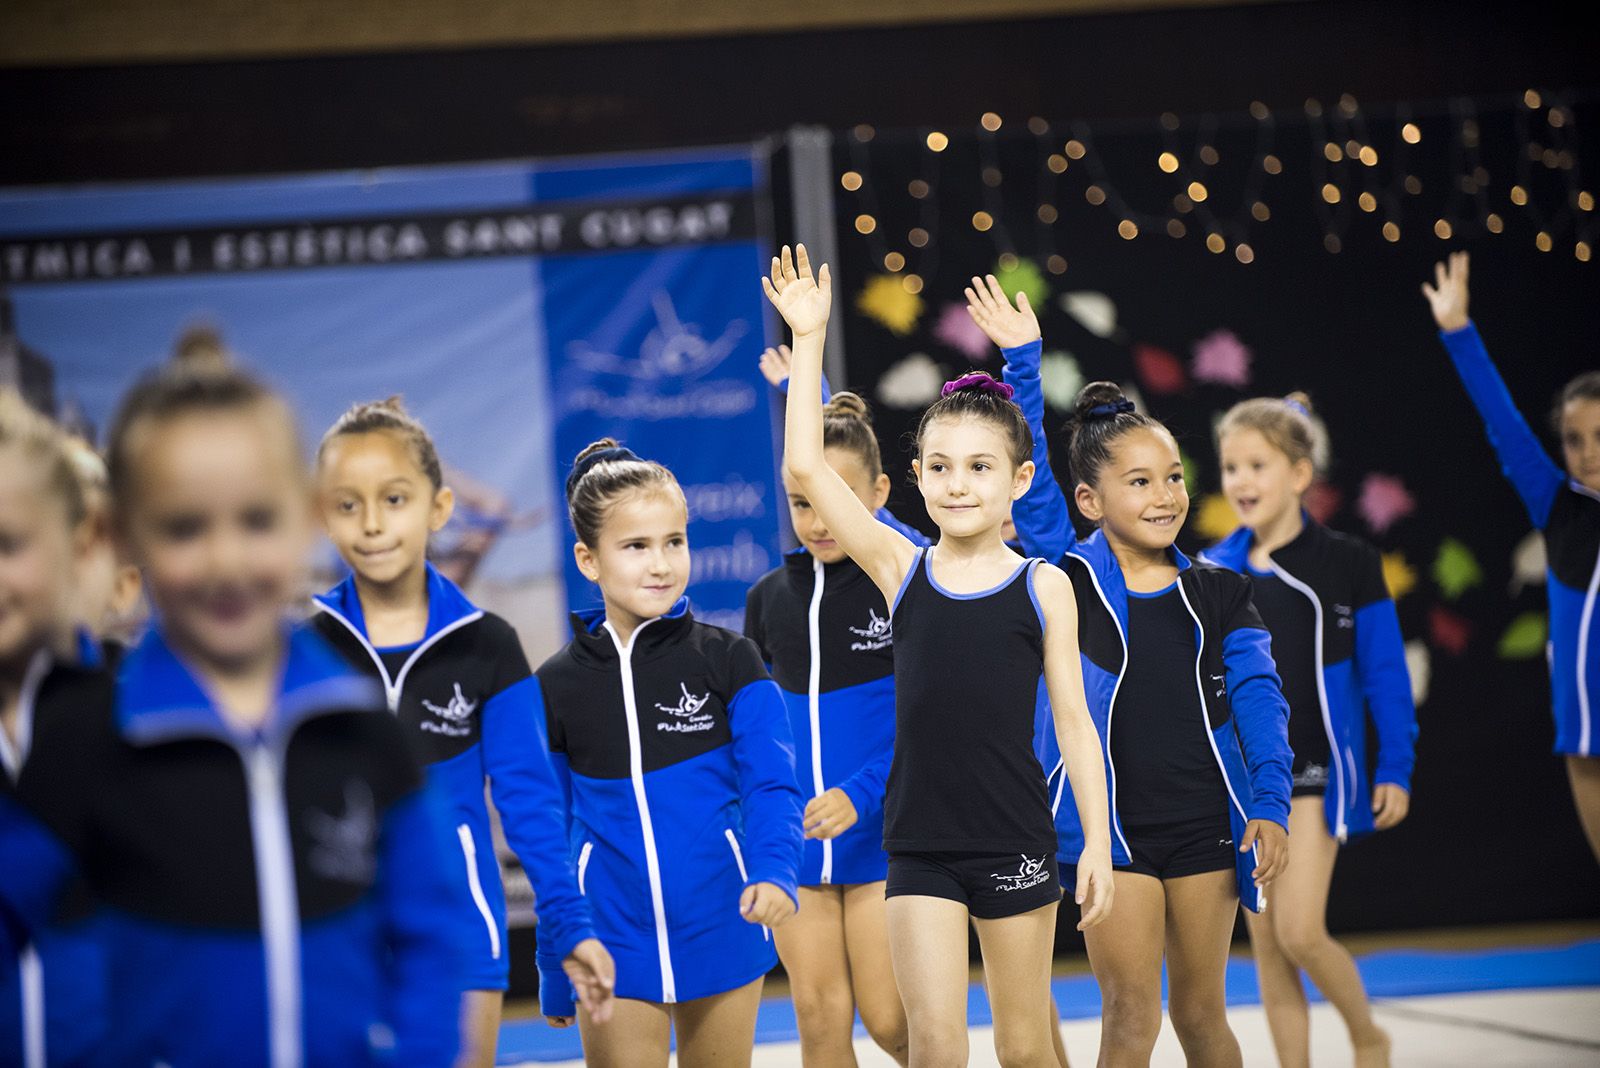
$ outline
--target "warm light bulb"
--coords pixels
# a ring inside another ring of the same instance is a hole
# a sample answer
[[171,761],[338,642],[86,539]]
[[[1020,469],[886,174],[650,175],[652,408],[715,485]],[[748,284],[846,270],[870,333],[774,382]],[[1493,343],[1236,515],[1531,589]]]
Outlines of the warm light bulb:
[[1358,199],[1358,204],[1362,211],[1370,213],[1376,210],[1377,204],[1375,196],[1369,192],[1362,192]]
[[1540,231],[1536,236],[1536,248],[1542,252],[1549,252],[1553,247],[1553,241],[1551,236],[1548,232]]
[[1126,240],[1131,240],[1137,236],[1139,231],[1137,225],[1130,219],[1123,219],[1118,226],[1118,232],[1120,236]]
[[992,216],[988,213],[984,211],[978,211],[973,214],[971,220],[972,226],[977,230],[981,232],[985,232],[992,228],[994,221]]
[[1068,157],[1075,160],[1083,158],[1086,153],[1086,147],[1079,141],[1075,139],[1066,142],[1064,149]]
[[1226,242],[1220,234],[1213,232],[1206,237],[1206,245],[1209,251],[1213,253],[1220,253],[1224,251],[1226,247]]
[[1051,204],[1046,203],[1039,205],[1037,212],[1037,217],[1041,223],[1052,224],[1056,222],[1059,216],[1058,210]]
[[930,236],[927,230],[917,226],[908,232],[908,242],[914,247],[921,248],[926,246],[929,242]]
[[1068,168],[1068,161],[1064,155],[1058,154],[1051,154],[1046,161],[1048,169],[1054,173],[1059,174],[1065,172]]
[[1436,236],[1442,240],[1447,240],[1453,235],[1453,229],[1450,223],[1442,217],[1436,220],[1433,228]]
[[1047,258],[1046,264],[1047,270],[1053,274],[1063,274],[1067,268],[1067,262],[1065,258],[1058,254],[1054,254]]
[[930,192],[930,186],[925,180],[919,179],[914,179],[908,185],[908,192],[913,198],[920,199],[925,198]]
[[864,235],[871,234],[876,228],[876,221],[872,215],[863,213],[858,215],[855,220],[855,227],[858,232]]
[[1522,185],[1514,185],[1510,191],[1510,198],[1513,203],[1519,206],[1525,206],[1528,201],[1528,196],[1527,191]]
[[1270,220],[1270,211],[1266,203],[1258,200],[1252,205],[1251,210],[1252,216],[1258,221],[1264,222]]
[[1253,250],[1249,244],[1245,243],[1241,243],[1235,247],[1235,255],[1238,261],[1242,264],[1250,264],[1255,258]]
[[922,291],[924,283],[922,278],[916,274],[913,273],[902,276],[902,284],[905,290],[913,295],[918,294]]
[[1174,218],[1168,220],[1166,227],[1167,233],[1172,237],[1176,239],[1184,237],[1187,231],[1183,222],[1178,219]]
[[884,260],[884,265],[886,269],[892,272],[898,272],[904,268],[905,264],[905,258],[900,252],[892,251],[885,255]]
[[1359,153],[1359,157],[1362,163],[1367,166],[1376,166],[1379,158],[1376,149],[1369,145],[1361,148]]
[[1158,166],[1161,171],[1169,174],[1175,172],[1178,168],[1179,162],[1176,156],[1169,151],[1163,151],[1158,157]]
[[931,131],[926,138],[926,144],[928,149],[934,152],[943,152],[948,145],[949,141],[947,136],[941,132],[937,131]]
[[1588,191],[1580,191],[1577,195],[1576,200],[1577,206],[1581,211],[1588,212],[1593,210],[1595,201],[1593,195]]
[[1097,185],[1090,185],[1085,191],[1085,198],[1090,204],[1098,206],[1104,203],[1106,199],[1106,193]]
[[1329,204],[1338,204],[1343,196],[1338,186],[1332,183],[1325,183],[1321,189],[1321,193],[1322,199]]
[[859,124],[854,127],[852,132],[855,139],[859,142],[865,143],[871,141],[875,135],[875,128],[869,124]]
[[1391,243],[1400,241],[1400,227],[1395,223],[1391,221],[1383,223],[1382,234],[1385,239]]
[[1341,251],[1342,243],[1338,235],[1330,232],[1325,234],[1323,242],[1326,251],[1330,253],[1336,254]]
[[1416,144],[1420,143],[1421,137],[1421,131],[1417,124],[1408,121],[1402,128],[1401,134],[1404,141],[1410,144]]
[[1333,142],[1327,142],[1324,146],[1323,152],[1327,160],[1331,162],[1339,162],[1343,157],[1344,153],[1340,146]]
[[1525,106],[1531,110],[1540,108],[1542,102],[1542,98],[1538,91],[1531,88],[1525,91],[1523,99]]
[[1582,262],[1588,262],[1591,257],[1591,248],[1588,242],[1580,240],[1574,245],[1574,254],[1577,259]]
[[1002,124],[1002,119],[997,113],[991,112],[985,112],[980,121],[983,128],[991,133],[999,130]]
[[1193,202],[1198,203],[1204,202],[1208,196],[1208,191],[1205,185],[1198,181],[1192,181],[1187,188],[1187,195]]
[[1490,233],[1498,234],[1502,232],[1504,228],[1504,224],[1502,218],[1496,213],[1489,213],[1485,219],[1485,224]]
[[1276,175],[1281,173],[1282,169],[1281,160],[1275,155],[1269,154],[1263,157],[1262,163],[1263,169],[1269,174]]
[[1209,166],[1215,166],[1219,161],[1219,155],[1214,146],[1208,144],[1201,147],[1199,153],[1202,162]]
[[982,179],[985,184],[991,188],[998,187],[1002,182],[1002,172],[996,167],[991,166],[983,168],[982,175]]
[[852,171],[848,171],[841,175],[840,181],[843,188],[848,191],[855,191],[860,189],[862,185],[862,177],[858,172]]

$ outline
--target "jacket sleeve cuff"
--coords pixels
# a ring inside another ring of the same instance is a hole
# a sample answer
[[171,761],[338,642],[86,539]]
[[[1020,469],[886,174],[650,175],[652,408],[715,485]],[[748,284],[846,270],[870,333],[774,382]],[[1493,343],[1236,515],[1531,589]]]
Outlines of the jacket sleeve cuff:
[[792,871],[768,871],[752,870],[746,885],[752,885],[756,883],[768,883],[780,889],[788,896],[798,909],[799,905],[796,874]]
[[562,958],[541,951],[537,955],[540,981],[539,996],[541,1013],[546,1016],[569,1017],[576,1015],[575,991],[561,964]]
[[561,925],[547,924],[541,916],[539,931],[540,938],[548,938],[548,942],[542,944],[542,950],[550,955],[558,969],[561,963],[581,941],[597,937],[592,924],[586,921],[569,925]]
[[1411,768],[1385,767],[1381,765],[1375,771],[1373,779],[1375,784],[1389,784],[1398,786],[1409,793],[1411,789]]
[[1258,801],[1253,804],[1248,811],[1248,820],[1266,820],[1277,824],[1287,832],[1288,828],[1289,806],[1285,803],[1277,799]]
[[1042,338],[1011,348],[1005,348],[1001,350],[1004,361],[1006,365],[1020,371],[1026,368],[1036,369],[1040,366],[1042,353]]
[[882,807],[882,797],[873,797],[862,786],[855,777],[841,783],[839,787],[847,796],[856,810],[858,821],[865,821]]

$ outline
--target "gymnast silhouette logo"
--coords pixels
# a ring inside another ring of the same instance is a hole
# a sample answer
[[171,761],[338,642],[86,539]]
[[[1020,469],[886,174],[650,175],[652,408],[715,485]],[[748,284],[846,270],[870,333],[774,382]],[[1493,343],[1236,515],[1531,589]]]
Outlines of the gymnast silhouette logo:
[[1226,695],[1225,674],[1209,674],[1212,681],[1217,684],[1217,688],[1214,692],[1215,696],[1220,698]]
[[1351,605],[1337,603],[1333,605],[1333,610],[1336,617],[1336,626],[1341,629],[1354,629],[1353,609]]
[[305,825],[311,844],[307,862],[316,874],[334,881],[361,884],[371,883],[375,872],[376,822],[374,800],[370,789],[364,782],[352,781],[345,785],[343,815],[335,815],[314,809],[307,810]]
[[585,341],[573,342],[568,349],[574,361],[590,371],[652,381],[669,378],[692,380],[704,376],[725,360],[748,330],[744,320],[732,320],[715,340],[704,337],[698,324],[681,322],[669,293],[661,289],[651,299],[657,322],[641,344],[638,360],[632,360],[596,348]]
[[1043,855],[1036,859],[1020,853],[1020,865],[1016,873],[991,873],[991,878],[996,880],[995,890],[1002,892],[1013,892],[1039,886],[1049,881],[1050,873],[1046,866],[1047,856]]
[[467,700],[458,681],[453,684],[453,696],[442,706],[424,699],[420,703],[441,722],[425,721],[420,725],[422,730],[454,737],[463,737],[471,732],[466,722],[478,706],[476,702]]
[[865,629],[852,626],[847,629],[861,640],[852,642],[850,647],[852,651],[874,651],[893,645],[892,628],[890,620],[879,616],[874,609],[869,607],[869,620]]
[[699,695],[692,694],[685,683],[680,683],[680,697],[675,705],[656,703],[654,708],[674,718],[657,723],[657,731],[673,733],[691,733],[711,730],[715,722],[714,716],[705,710],[710,698],[710,693]]

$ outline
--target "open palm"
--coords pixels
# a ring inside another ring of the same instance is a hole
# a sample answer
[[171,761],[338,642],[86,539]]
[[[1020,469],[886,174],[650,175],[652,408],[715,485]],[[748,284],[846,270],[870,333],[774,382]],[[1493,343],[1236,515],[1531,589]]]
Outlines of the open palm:
[[968,310],[974,320],[991,340],[1002,349],[1013,348],[1041,339],[1040,325],[1025,293],[1019,289],[1014,308],[995,276],[989,274],[984,280],[974,276],[965,291],[968,302]]
[[1423,283],[1421,288],[1440,330],[1449,332],[1463,328],[1469,320],[1468,310],[1469,298],[1469,254],[1463,250],[1450,255],[1447,261],[1435,265],[1435,284]]
[[789,245],[783,246],[780,256],[773,257],[770,276],[762,279],[763,288],[768,298],[783,317],[796,339],[825,329],[831,309],[831,277],[828,266],[824,263],[814,277],[805,245],[796,245],[792,256]]

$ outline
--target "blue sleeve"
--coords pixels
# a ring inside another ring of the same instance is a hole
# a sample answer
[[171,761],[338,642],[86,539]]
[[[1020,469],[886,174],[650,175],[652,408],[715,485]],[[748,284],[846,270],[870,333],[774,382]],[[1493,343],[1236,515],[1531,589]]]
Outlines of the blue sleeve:
[[[539,975],[540,1011],[547,1016],[575,1016],[577,1011],[575,991],[562,966],[566,954],[556,954],[554,946],[547,943],[540,930],[536,928],[536,962]],[[550,755],[550,765],[562,803],[561,818],[564,828],[570,825],[571,799],[571,773],[566,753],[552,751]]]
[[[830,385],[825,372],[821,375],[821,401],[825,406],[831,399],[832,393]],[[776,387],[786,396],[788,392],[789,382],[789,378],[785,377]]]
[[457,899],[458,891],[446,876],[448,851],[437,799],[429,789],[417,789],[397,802],[386,814],[381,832],[378,885],[386,939],[390,956],[386,973],[390,981],[389,1020],[395,1034],[395,1065],[434,1068],[451,1064],[460,1048],[459,1007],[463,988],[458,967],[469,951],[462,919],[472,911]]
[[1359,608],[1355,613],[1355,662],[1360,687],[1376,729],[1378,746],[1374,783],[1394,783],[1409,791],[1418,725],[1397,611],[1393,600],[1382,598]]
[[858,820],[863,821],[878,813],[883,807],[887,780],[892,762],[893,750],[891,745],[864,765],[854,774],[839,784],[839,788],[846,793],[857,812]]
[[[777,685],[761,671],[760,676],[739,689],[728,705],[741,798],[746,841],[747,884],[769,882],[783,890],[798,904],[796,885],[803,847],[802,826],[803,801],[796,781],[795,750],[787,711]],[[745,642],[750,658],[758,658],[753,643]]]
[[1561,469],[1550,457],[1516,406],[1504,382],[1494,365],[1474,324],[1469,322],[1464,328],[1440,335],[1468,394],[1483,420],[1490,441],[1500,459],[1502,470],[1521,498],[1534,525],[1541,529],[1546,525],[1555,498],[1567,479]]
[[0,962],[12,960],[16,950],[31,939],[31,933],[47,925],[64,890],[79,870],[76,859],[64,842],[12,796],[0,794],[0,865]]
[[902,522],[886,508],[879,508],[875,514],[875,518],[881,523],[900,533],[913,543],[917,547],[926,547],[932,544],[931,540],[919,530]]
[[1051,468],[1048,441],[1044,426],[1044,400],[1040,372],[1042,345],[1041,340],[1002,351],[1005,361],[1003,379],[1015,389],[1014,400],[1022,409],[1033,437],[1032,459],[1036,468],[1030,489],[1013,506],[1013,521],[1026,555],[1058,562],[1074,543],[1075,535],[1066,498]]
[[535,893],[539,942],[564,959],[580,941],[595,937],[589,906],[579,891],[568,842],[565,798],[549,759],[544,702],[537,678],[529,675],[502,690],[487,701],[482,713],[482,745],[495,808],[500,812],[505,837],[527,871]]
[[1287,735],[1289,710],[1270,650],[1270,633],[1260,625],[1234,627],[1223,638],[1223,658],[1232,715],[1250,778],[1251,797],[1246,807],[1248,819],[1267,819],[1287,829],[1292,783],[1292,754]]

